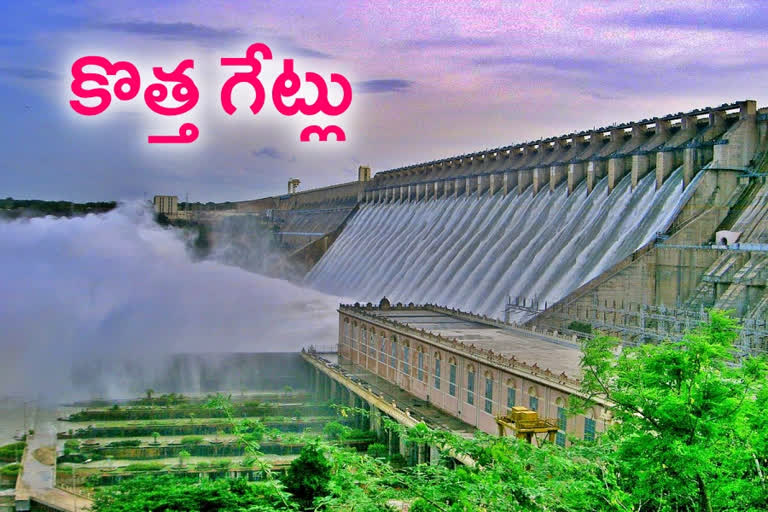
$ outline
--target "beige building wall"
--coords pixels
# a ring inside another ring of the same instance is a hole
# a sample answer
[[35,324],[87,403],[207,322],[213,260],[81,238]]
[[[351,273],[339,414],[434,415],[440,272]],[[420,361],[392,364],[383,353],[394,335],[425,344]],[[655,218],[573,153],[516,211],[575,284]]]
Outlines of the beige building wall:
[[[500,368],[475,356],[463,353],[405,333],[395,328],[388,328],[341,312],[339,323],[339,356],[341,361],[357,365],[399,386],[413,395],[489,434],[499,434],[495,416],[505,415],[511,406],[518,405],[536,409],[540,417],[557,421],[559,408],[567,408],[569,398],[579,390],[551,382],[540,376]],[[566,417],[566,433],[584,439],[585,431],[585,417],[589,417],[595,432],[604,431],[608,420],[603,406],[595,406],[584,415]],[[474,390],[469,383],[470,374],[474,374]],[[451,379],[452,367],[456,379]],[[485,392],[490,389],[490,396]]]
[[159,214],[161,213],[174,218],[178,213],[178,196],[160,195],[155,195],[153,199],[153,204],[155,212]]

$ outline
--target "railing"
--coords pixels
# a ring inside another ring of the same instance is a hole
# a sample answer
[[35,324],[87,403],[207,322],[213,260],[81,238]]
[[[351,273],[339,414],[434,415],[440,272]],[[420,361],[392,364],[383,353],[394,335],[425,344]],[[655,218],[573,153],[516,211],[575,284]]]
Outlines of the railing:
[[302,350],[308,353],[313,354],[325,354],[338,353],[338,344],[325,344],[323,345],[311,345],[305,346]]

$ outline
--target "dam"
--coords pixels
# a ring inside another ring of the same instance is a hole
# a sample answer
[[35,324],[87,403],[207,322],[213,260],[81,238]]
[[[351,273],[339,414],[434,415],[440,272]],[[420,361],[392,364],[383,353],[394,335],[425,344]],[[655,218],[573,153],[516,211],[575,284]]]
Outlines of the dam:
[[519,193],[514,188],[507,194],[474,194],[440,198],[432,201],[399,201],[365,204],[306,279],[312,286],[329,293],[354,297],[362,302],[375,301],[384,296],[395,302],[436,303],[491,316],[501,316],[506,296],[527,294],[543,301],[554,302],[625,257],[666,229],[686,200],[680,167],[657,189],[654,175],[645,175],[633,190],[630,175],[625,176],[609,194],[607,177],[600,180],[590,195],[584,181],[570,195],[566,183],[560,183],[553,192],[535,194],[531,186]]
[[[213,239],[237,231],[245,239],[257,237],[247,222],[258,224],[279,254],[266,254],[278,264],[256,269],[359,303],[375,303],[385,295],[395,303],[437,304],[495,318],[561,329],[574,320],[586,321],[596,305],[628,304],[696,309],[718,305],[736,310],[740,317],[767,314],[762,252],[764,182],[768,172],[768,108],[759,108],[752,99],[580,131],[374,172],[368,166],[360,166],[357,180],[299,192],[291,180],[287,194],[220,205],[199,219],[212,225]],[[708,249],[726,230],[732,242],[747,242],[752,251],[726,254]],[[191,211],[178,211],[179,218],[189,218]]]

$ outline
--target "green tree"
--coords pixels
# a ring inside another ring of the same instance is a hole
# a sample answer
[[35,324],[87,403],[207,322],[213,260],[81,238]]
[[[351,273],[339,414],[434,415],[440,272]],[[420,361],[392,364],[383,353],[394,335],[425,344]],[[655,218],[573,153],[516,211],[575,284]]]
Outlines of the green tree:
[[712,310],[708,322],[687,333],[682,340],[622,348],[618,339],[602,336],[585,342],[583,349],[583,391],[594,399],[598,397],[613,403],[612,412],[617,420],[607,434],[606,440],[615,446],[621,484],[645,510],[672,511],[763,510],[768,508],[768,496],[761,468],[767,454],[761,444],[761,436],[753,433],[749,427],[760,407],[759,400],[765,396],[766,361],[757,357],[737,357],[734,344],[738,337],[738,326],[726,313]]
[[185,450],[181,450],[178,454],[179,462],[179,467],[184,467],[184,461],[190,457],[190,453],[189,452]]
[[155,431],[156,432],[152,432],[153,444],[157,445],[158,443],[159,445],[158,438],[160,437],[160,433]]
[[293,460],[285,474],[283,481],[286,490],[293,495],[296,501],[305,508],[311,506],[316,498],[327,495],[329,490],[329,482],[331,478],[331,463],[327,460],[320,444],[315,441],[309,443],[304,446],[299,457]]
[[348,436],[351,431],[351,428],[340,423],[336,421],[332,421],[325,424],[323,428],[323,433],[328,439],[335,440],[341,440]]

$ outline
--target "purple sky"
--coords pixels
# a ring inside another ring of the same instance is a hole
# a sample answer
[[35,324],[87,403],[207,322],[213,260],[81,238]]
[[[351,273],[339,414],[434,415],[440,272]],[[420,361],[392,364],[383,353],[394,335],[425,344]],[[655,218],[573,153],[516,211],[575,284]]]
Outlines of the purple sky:
[[[4,2],[0,9],[0,196],[85,200],[118,199],[169,193],[204,201],[241,200],[285,192],[288,177],[299,177],[302,189],[355,179],[358,164],[370,164],[375,172],[407,164],[599,126],[749,98],[765,106],[768,77],[768,5],[759,1],[620,1],[426,2],[422,1],[372,2],[123,1],[50,1]],[[353,108],[340,120],[349,135],[347,143],[298,143],[298,131],[307,124],[265,113],[228,118],[218,109],[218,57],[241,55],[250,42],[269,43],[277,59],[295,58],[300,71],[343,72],[354,84]],[[213,83],[197,107],[201,141],[186,147],[148,146],[146,135],[172,132],[181,122],[159,120],[136,100],[134,107],[116,108],[97,118],[82,118],[68,110],[71,61],[85,54],[102,54],[112,60],[135,59],[146,65],[174,66],[183,58],[196,58],[195,79]]]

